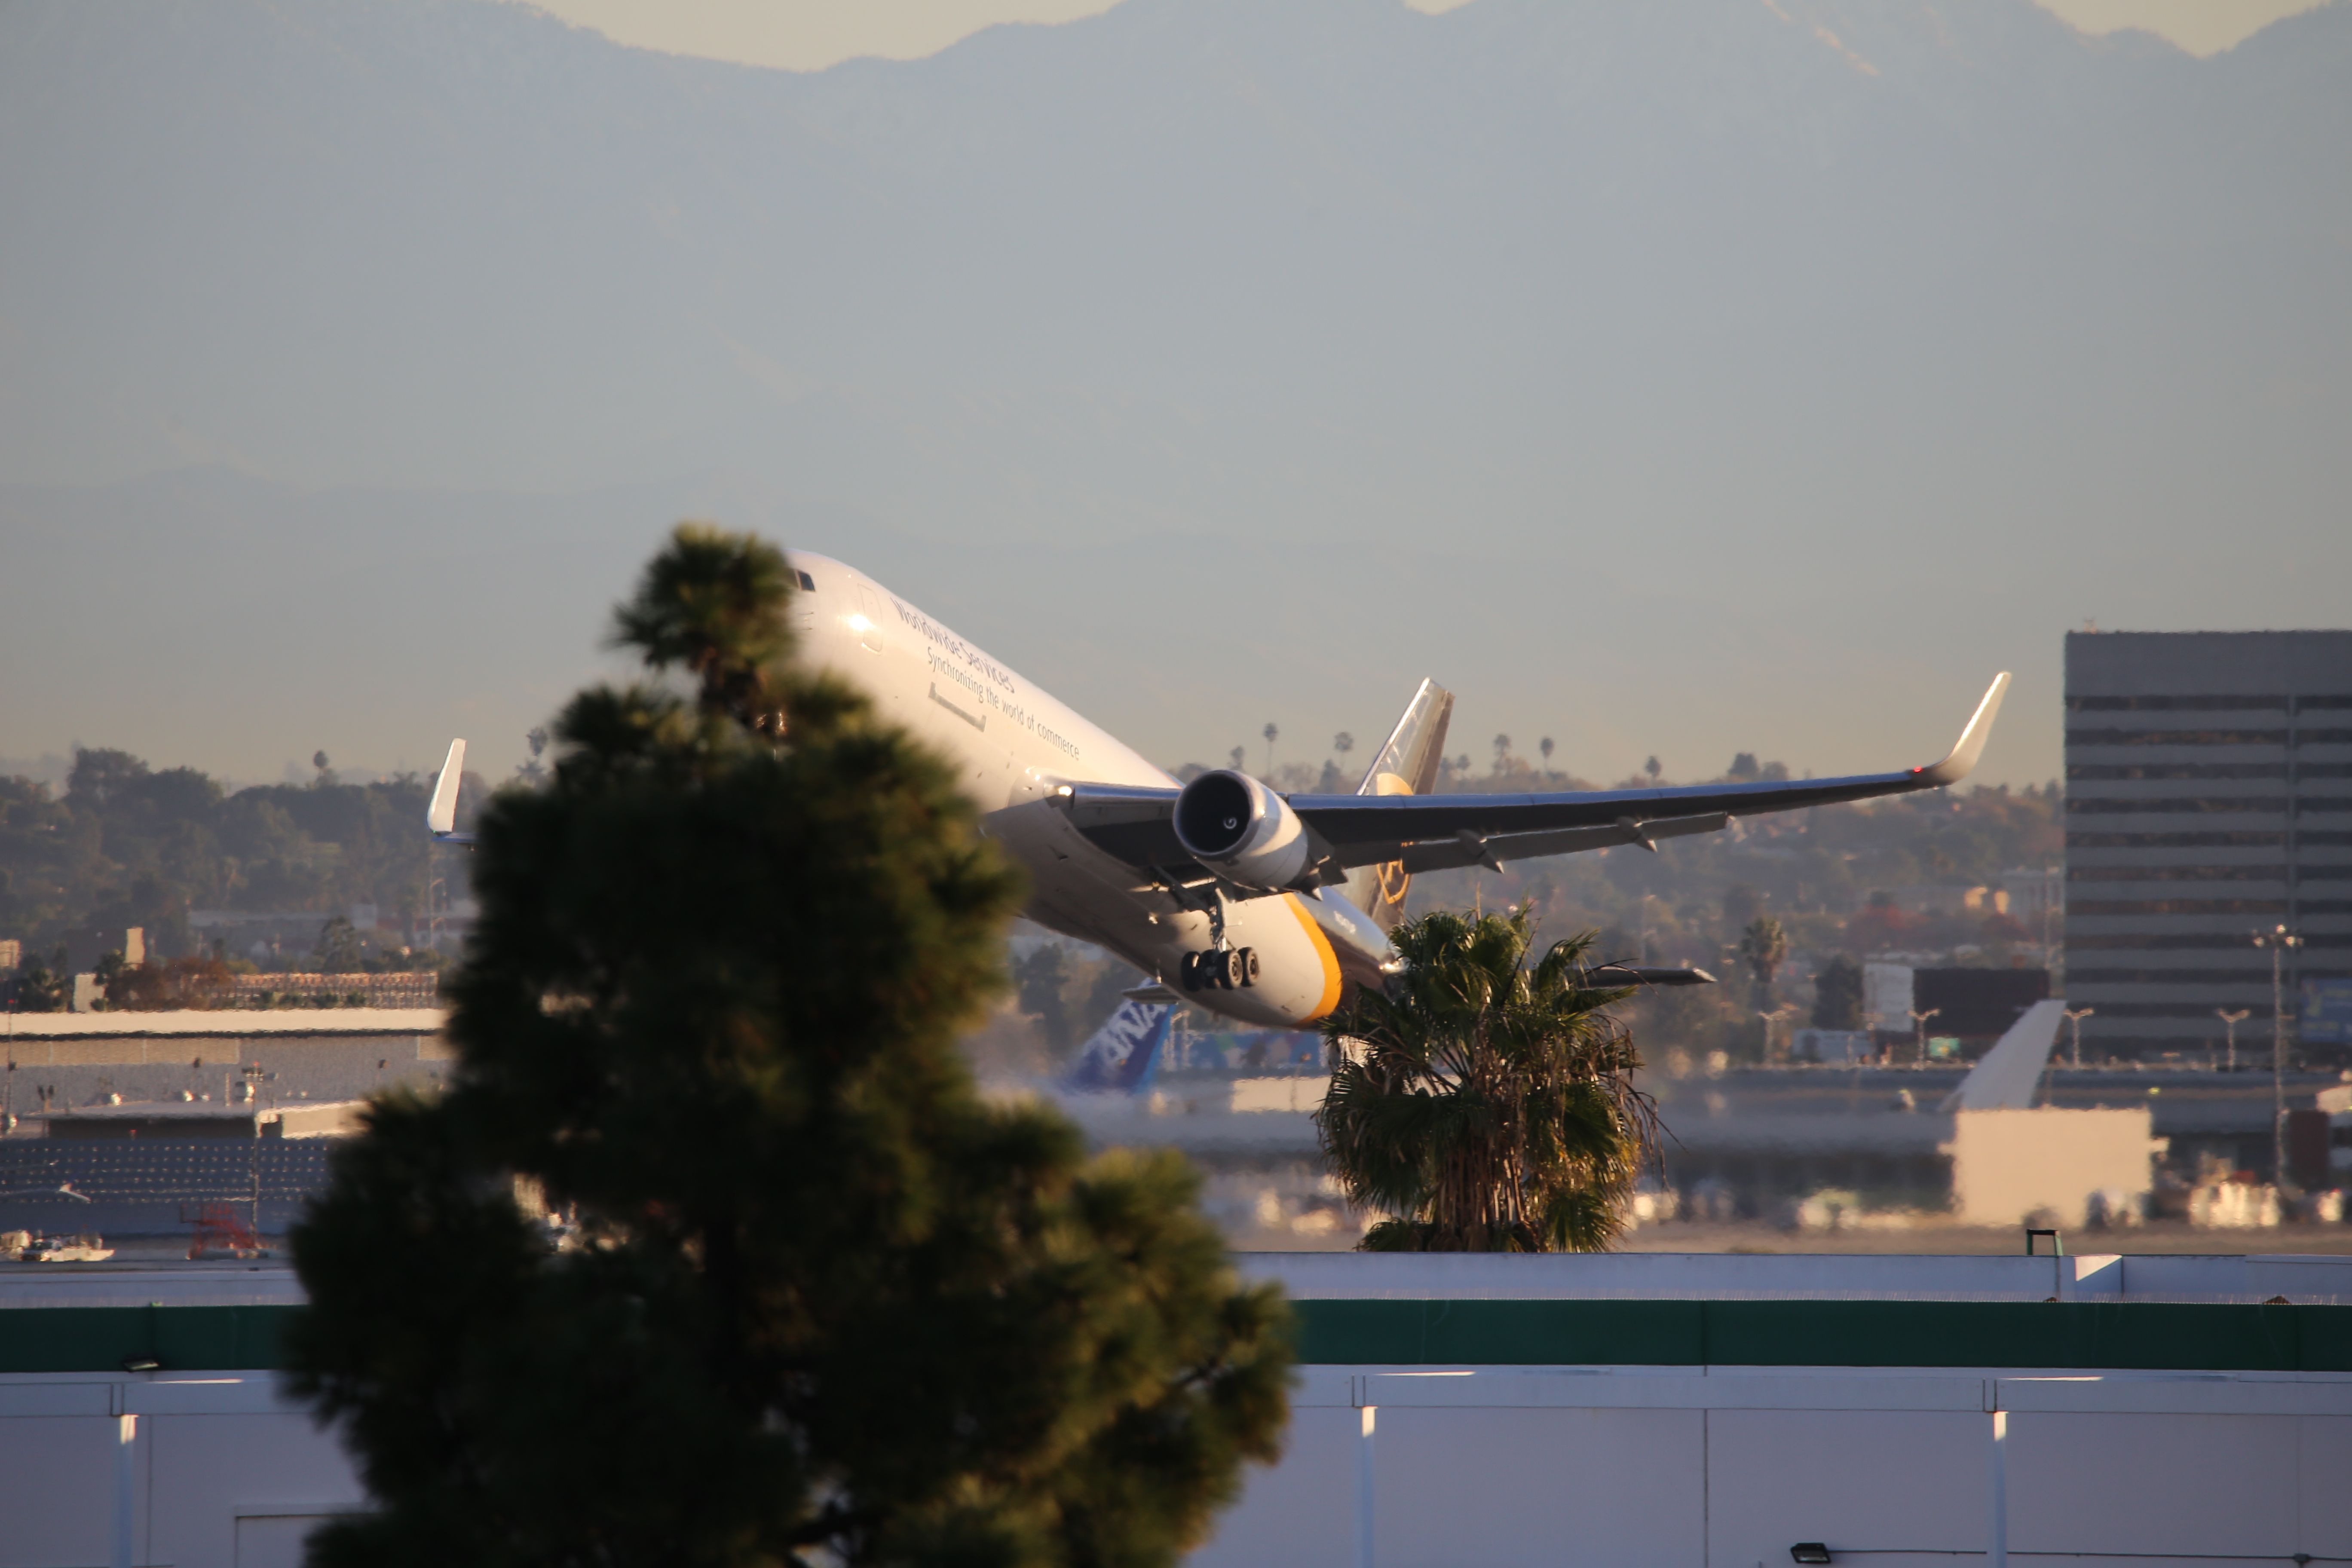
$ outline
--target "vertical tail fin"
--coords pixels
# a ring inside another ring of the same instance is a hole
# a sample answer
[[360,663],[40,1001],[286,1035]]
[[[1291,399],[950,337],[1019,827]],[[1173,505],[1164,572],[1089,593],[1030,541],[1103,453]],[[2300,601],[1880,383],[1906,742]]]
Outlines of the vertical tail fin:
[[[1430,794],[1435,785],[1454,703],[1453,693],[1424,679],[1382,747],[1375,755],[1356,792],[1360,795]],[[1384,930],[1392,930],[1402,920],[1410,879],[1399,862],[1359,868],[1348,878],[1346,896]]]
[[1175,1006],[1127,1000],[1082,1048],[1075,1067],[1062,1082],[1070,1090],[1147,1093],[1156,1075],[1172,1025]]

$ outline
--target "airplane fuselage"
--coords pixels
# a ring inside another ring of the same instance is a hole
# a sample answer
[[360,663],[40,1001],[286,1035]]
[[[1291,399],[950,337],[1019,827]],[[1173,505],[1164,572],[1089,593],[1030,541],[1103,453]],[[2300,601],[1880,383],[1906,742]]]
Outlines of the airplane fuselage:
[[[1164,770],[914,605],[837,561],[794,552],[791,561],[814,585],[794,597],[796,628],[804,656],[869,695],[880,714],[952,760],[988,833],[1025,867],[1031,879],[1028,916],[1043,926],[1118,953],[1150,976],[1174,985],[1185,955],[1214,946],[1216,914],[1193,908],[1087,840],[1056,803],[1059,789],[1078,783],[1166,786],[1175,782]],[[1240,1021],[1279,1028],[1307,1025],[1333,1011],[1349,984],[1375,984],[1394,954],[1380,927],[1334,889],[1229,900],[1221,911],[1226,945],[1255,950],[1260,968],[1253,984],[1230,990],[1204,989],[1194,999]]]

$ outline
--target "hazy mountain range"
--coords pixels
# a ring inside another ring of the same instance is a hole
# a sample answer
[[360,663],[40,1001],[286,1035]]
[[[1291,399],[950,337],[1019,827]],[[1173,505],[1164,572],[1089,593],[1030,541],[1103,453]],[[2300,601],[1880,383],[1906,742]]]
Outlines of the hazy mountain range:
[[1615,777],[1654,751],[1687,776],[1753,749],[1823,769],[1926,760],[1997,667],[2021,678],[1988,772],[2021,780],[2055,771],[2058,636],[2066,626],[2341,624],[2352,546],[2352,4],[2288,20],[2205,62],[2137,34],[2087,41],[2024,0],[1692,0],[1672,6],[1486,0],[1433,17],[1382,0],[1130,0],[1093,21],[988,31],[931,59],[793,75],[634,52],[517,6],[468,0],[207,0],[131,6],[16,0],[0,20],[0,752],[32,755],[79,738],[256,777],[319,745],[359,766],[426,763],[450,728],[473,726],[493,762],[591,666],[598,619],[662,524],[692,510],[851,557],[1166,761],[1219,756],[1274,718],[1296,739],[1379,729],[1423,672],[1460,689],[1463,749],[1551,732],[1574,772]]

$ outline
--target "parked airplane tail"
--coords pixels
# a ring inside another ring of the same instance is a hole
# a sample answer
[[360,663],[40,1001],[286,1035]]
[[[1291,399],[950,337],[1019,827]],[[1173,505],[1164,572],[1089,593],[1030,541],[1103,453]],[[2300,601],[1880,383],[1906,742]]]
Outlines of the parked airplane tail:
[[1937,1106],[1937,1110],[2032,1110],[2065,1014],[2065,1000],[2053,997],[2030,1005],[1960,1082]]
[[[1425,679],[1364,775],[1356,793],[1364,795],[1427,795],[1434,789],[1454,703],[1454,694]],[[1347,897],[1386,931],[1402,922],[1410,879],[1401,861],[1358,868],[1345,884]]]
[[1119,1006],[1083,1047],[1075,1065],[1060,1084],[1063,1089],[1078,1091],[1140,1094],[1148,1091],[1156,1077],[1162,1053],[1171,1030],[1176,1006],[1128,1000]]

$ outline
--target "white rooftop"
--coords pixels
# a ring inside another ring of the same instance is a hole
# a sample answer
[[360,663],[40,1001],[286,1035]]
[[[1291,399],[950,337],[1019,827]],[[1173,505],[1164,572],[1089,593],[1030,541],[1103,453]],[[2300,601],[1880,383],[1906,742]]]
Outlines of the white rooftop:
[[0,1038],[50,1039],[127,1037],[311,1037],[341,1035],[439,1034],[448,1015],[443,1008],[318,1008],[174,1010],[5,1015],[0,1025]]

